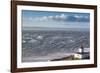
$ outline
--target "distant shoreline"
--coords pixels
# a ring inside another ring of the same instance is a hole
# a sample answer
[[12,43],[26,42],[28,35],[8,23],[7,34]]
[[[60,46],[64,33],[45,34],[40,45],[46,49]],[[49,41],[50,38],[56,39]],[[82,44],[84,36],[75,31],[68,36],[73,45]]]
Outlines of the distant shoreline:
[[30,31],[34,30],[35,31],[89,31],[91,29],[89,28],[54,28],[42,27],[23,27],[22,30],[25,31]]

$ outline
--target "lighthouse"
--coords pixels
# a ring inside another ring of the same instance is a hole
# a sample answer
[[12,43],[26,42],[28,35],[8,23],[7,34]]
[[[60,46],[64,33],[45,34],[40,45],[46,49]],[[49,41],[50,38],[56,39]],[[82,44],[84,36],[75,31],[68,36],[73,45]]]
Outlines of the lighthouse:
[[81,52],[80,52],[83,56],[84,52],[83,42],[81,40],[80,45]]
[[83,59],[84,51],[83,43],[84,42],[80,41],[80,48],[78,48],[78,52],[77,50],[76,54],[74,54],[74,58],[81,59]]

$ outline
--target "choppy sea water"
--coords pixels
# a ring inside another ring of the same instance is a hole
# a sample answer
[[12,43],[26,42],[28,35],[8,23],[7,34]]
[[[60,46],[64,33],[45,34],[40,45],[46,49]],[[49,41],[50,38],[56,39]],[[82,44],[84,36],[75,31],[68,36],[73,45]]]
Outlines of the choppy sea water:
[[75,53],[78,49],[79,47],[80,49],[80,41],[82,41],[83,47],[88,49],[90,46],[90,35],[89,30],[74,30],[71,29],[67,30],[51,30],[53,31],[49,30],[22,30],[22,62],[38,62],[49,61],[54,59],[61,58],[67,56],[68,56]]

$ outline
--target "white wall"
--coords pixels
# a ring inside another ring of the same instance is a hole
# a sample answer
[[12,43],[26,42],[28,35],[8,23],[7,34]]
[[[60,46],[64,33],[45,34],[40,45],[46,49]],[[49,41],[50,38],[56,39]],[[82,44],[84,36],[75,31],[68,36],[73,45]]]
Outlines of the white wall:
[[[0,73],[10,73],[10,0],[0,0]],[[99,56],[98,58],[98,68],[93,68],[79,69],[75,69],[63,70],[49,71],[35,72],[33,73],[99,73],[100,71],[100,64],[99,66],[100,62],[100,58]],[[81,4],[96,5],[98,5],[100,7],[99,2],[100,4],[99,0],[32,0],[35,1],[44,1],[48,2],[46,1],[51,2],[66,3]],[[100,22],[99,22],[98,23],[98,37],[100,37],[100,32],[99,34],[100,30]],[[99,55],[100,57],[100,47],[98,43],[98,57]],[[100,9],[99,7],[98,9],[98,13],[100,13]],[[100,14],[98,14],[98,19],[99,19],[100,19]],[[99,41],[97,42],[100,43],[100,39],[100,38],[98,38]],[[99,20],[98,21],[100,21],[100,20]]]

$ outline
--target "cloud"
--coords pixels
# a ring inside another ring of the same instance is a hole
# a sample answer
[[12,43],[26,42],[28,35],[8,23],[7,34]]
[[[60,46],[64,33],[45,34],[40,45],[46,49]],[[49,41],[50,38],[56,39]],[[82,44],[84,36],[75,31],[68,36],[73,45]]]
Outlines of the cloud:
[[48,18],[47,16],[42,16],[44,17],[40,18],[40,21],[44,21],[49,19]]
[[74,15],[75,18],[82,18],[84,16],[80,15]]
[[53,18],[60,20],[58,19],[64,20],[68,17],[64,14],[60,14],[62,15],[57,15]]
[[43,21],[51,21],[49,20],[56,21],[63,21],[68,17],[64,14],[60,14],[62,15],[49,16],[38,17],[34,19],[36,20]]
[[31,18],[33,17],[24,18],[24,21],[28,21],[26,20],[31,21],[42,21],[40,22],[47,21],[57,21],[57,22],[61,21],[68,22],[68,21],[75,22],[89,22],[89,16],[83,15],[73,14],[75,15],[71,15],[59,14],[61,15],[56,15],[52,16],[54,15],[50,16],[46,16]]
[[89,22],[90,20],[89,16],[83,15],[72,15],[68,16],[68,17],[67,21],[78,22]]
[[88,16],[84,15],[86,16],[80,15],[75,15],[73,16],[78,19],[81,18],[79,19],[84,18],[88,19],[90,17]]

